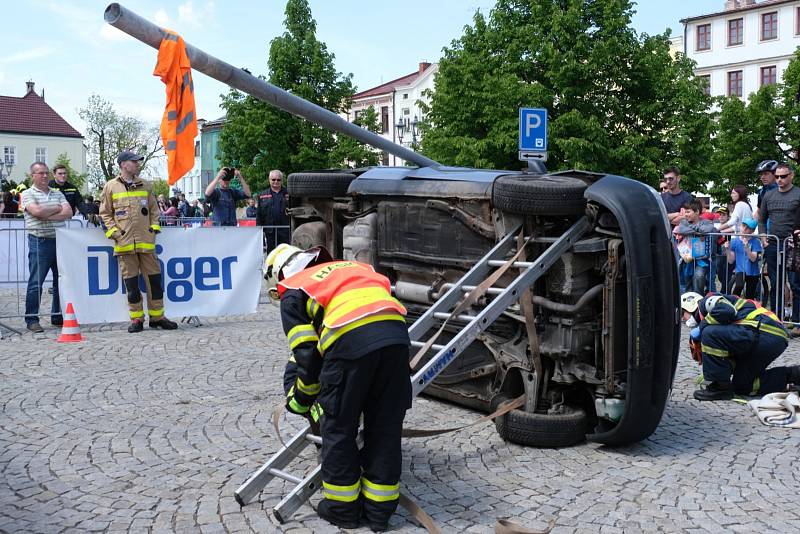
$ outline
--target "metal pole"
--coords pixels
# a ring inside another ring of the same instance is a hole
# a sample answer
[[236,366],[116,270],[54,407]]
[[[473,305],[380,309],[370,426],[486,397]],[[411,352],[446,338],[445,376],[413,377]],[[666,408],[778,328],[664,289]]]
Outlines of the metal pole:
[[[349,136],[358,140],[412,162],[421,167],[439,166],[439,163],[413,151],[405,148],[343,119],[334,113],[253,76],[186,43],[186,49],[192,68],[232,87],[262,100],[280,109],[321,126]],[[112,3],[106,9],[104,15],[105,21],[111,25],[152,47],[158,50],[164,33],[163,29],[125,8],[118,3]]]

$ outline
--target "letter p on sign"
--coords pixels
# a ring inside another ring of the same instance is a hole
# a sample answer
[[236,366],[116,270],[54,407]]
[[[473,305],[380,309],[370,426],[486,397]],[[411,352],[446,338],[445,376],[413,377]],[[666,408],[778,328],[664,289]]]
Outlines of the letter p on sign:
[[519,151],[547,151],[547,110],[540,108],[519,108]]

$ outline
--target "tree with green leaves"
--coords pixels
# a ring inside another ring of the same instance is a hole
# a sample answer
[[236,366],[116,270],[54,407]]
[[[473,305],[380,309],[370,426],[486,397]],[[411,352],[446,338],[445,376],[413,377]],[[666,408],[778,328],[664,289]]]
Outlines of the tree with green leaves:
[[[222,105],[228,117],[221,133],[219,145],[223,164],[237,163],[255,190],[267,187],[268,170],[279,169],[287,173],[311,169],[320,169],[338,166],[344,160],[352,161],[356,158],[336,150],[338,143],[337,137],[329,130],[295,117],[251,96],[232,89],[223,99]],[[335,113],[340,113],[348,109],[353,92],[352,75],[345,76],[336,71],[334,64],[335,57],[316,36],[316,23],[306,0],[287,0],[285,12],[285,33],[270,42],[268,65],[270,83]]]
[[631,27],[632,1],[623,0],[499,0],[487,17],[478,11],[462,36],[444,50],[429,105],[425,107],[422,144],[423,153],[445,164],[504,169],[521,168],[518,159],[518,109],[523,106],[548,108],[549,130],[549,169],[579,168],[620,174],[656,184],[664,167],[675,164],[689,170],[686,184],[705,182],[703,165],[710,155],[713,122],[706,112],[711,103],[692,71],[693,63],[680,55],[676,60],[669,52],[669,33],[654,36],[640,35]]
[[[340,135],[336,146],[331,155],[331,159],[333,166],[345,168],[357,168],[362,167],[375,166],[379,164],[381,157],[381,151],[348,136]],[[359,113],[353,122],[357,125],[376,134],[381,132],[381,125],[379,121],[379,117],[373,105]]]
[[112,103],[97,95],[91,95],[85,107],[78,110],[79,117],[86,122],[86,139],[88,150],[89,167],[88,178],[93,188],[101,190],[105,182],[117,176],[116,156],[124,150],[132,150],[143,157],[142,165],[143,173],[149,161],[159,159],[163,154],[163,146],[158,126],[149,125],[140,119],[118,113]]
[[74,185],[80,190],[82,191],[88,175],[85,173],[78,173],[71,165],[71,161],[67,154],[68,153],[59,153],[52,168],[54,168],[59,165],[64,165],[67,172],[67,180]]

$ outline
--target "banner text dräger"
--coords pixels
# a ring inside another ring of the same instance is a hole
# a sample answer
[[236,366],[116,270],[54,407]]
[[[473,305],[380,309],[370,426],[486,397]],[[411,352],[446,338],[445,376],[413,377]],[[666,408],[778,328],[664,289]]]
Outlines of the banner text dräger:
[[[186,257],[173,257],[164,264],[160,259],[162,280],[168,299],[174,302],[189,302],[195,291],[209,291],[230,290],[232,286],[231,266],[238,261],[238,256],[231,256],[220,259],[208,256],[194,258]],[[113,246],[87,246],[88,287],[90,295],[108,295],[125,291],[125,287],[121,280],[117,258],[113,256]],[[140,276],[140,291],[146,292],[144,281]],[[107,274],[101,278],[101,264],[105,267]],[[156,253],[160,254],[164,248],[160,245],[156,245]]]

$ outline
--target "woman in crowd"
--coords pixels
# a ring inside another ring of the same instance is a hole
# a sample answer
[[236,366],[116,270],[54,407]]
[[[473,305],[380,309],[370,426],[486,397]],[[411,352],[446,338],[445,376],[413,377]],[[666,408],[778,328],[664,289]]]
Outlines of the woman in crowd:
[[165,225],[173,226],[177,224],[177,220],[179,216],[178,206],[179,202],[176,197],[171,197],[169,200],[169,207],[163,212],[162,216]]
[[744,220],[753,218],[753,214],[752,209],[748,201],[748,193],[745,185],[735,185],[731,192],[731,197],[732,203],[730,209],[730,218],[727,223],[720,225],[719,231],[730,233],[735,233],[739,231],[741,225]]

